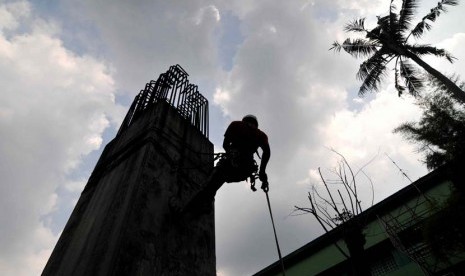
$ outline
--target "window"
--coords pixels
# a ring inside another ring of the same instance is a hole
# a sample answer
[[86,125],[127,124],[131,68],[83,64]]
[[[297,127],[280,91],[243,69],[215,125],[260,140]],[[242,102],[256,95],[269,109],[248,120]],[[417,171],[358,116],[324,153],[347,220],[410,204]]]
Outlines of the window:
[[372,276],[379,276],[384,275],[394,270],[398,270],[398,266],[394,258],[390,253],[388,256],[386,256],[379,260],[374,262],[373,263],[371,267],[371,272]]

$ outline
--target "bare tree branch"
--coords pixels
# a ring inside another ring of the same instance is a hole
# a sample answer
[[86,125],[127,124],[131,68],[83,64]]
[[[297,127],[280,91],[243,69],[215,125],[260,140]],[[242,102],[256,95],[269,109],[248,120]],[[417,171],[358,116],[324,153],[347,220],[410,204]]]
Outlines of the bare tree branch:
[[374,187],[372,179],[363,171],[362,170],[363,175],[368,179],[371,186],[372,196],[371,207],[374,203]]
[[344,209],[347,210],[348,210],[344,200],[341,193],[340,194],[340,190],[337,190],[338,193],[344,206]]
[[342,172],[338,173],[340,174],[338,175],[341,180],[346,191],[349,199],[350,200],[351,208],[352,213],[356,214],[356,211],[354,207],[353,198],[352,200],[351,190],[353,195],[353,193],[347,180],[347,176],[346,171],[344,164],[339,164],[340,169],[342,166]]
[[[312,189],[312,190],[317,197],[322,201],[333,208],[336,213],[340,213],[339,212],[336,205],[332,205],[334,204],[328,201],[328,200],[321,196],[315,188]],[[315,198],[315,196],[312,197]]]
[[318,170],[321,180],[322,180],[325,187],[327,191],[332,203],[333,203],[333,207],[338,214],[340,214],[340,213],[334,200],[330,191],[326,182],[325,181],[320,168],[318,168]]
[[[355,201],[356,205],[355,203],[356,209],[355,207],[356,212],[353,213],[358,214],[362,212],[362,208],[361,207],[359,199],[358,201],[357,185],[356,187],[355,175],[351,167],[343,155],[338,152],[332,148],[330,150],[336,154],[341,157],[341,159],[345,165],[346,165],[349,170],[352,180],[350,184],[348,184],[348,186],[352,193],[354,197]],[[353,184],[353,189],[352,191],[351,184]]]
[[[316,211],[312,213],[317,220],[325,231],[326,232],[328,232],[328,230],[325,225],[325,223],[324,225],[321,219],[316,212]],[[311,206],[313,210],[316,210],[314,203],[311,198],[312,198],[310,194],[309,193],[309,198],[311,205]]]

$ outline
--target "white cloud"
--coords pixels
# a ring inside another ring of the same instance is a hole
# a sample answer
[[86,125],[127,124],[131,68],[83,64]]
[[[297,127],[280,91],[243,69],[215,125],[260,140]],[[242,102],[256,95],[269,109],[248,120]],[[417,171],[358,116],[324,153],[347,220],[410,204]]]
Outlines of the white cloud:
[[[230,92],[224,90],[220,88],[217,88],[213,98],[215,104],[222,106],[224,106],[229,102],[231,98],[230,96]],[[229,114],[228,110],[227,109],[223,109],[223,110],[225,114]]]
[[18,20],[24,17],[28,17],[30,13],[30,6],[28,2],[24,1],[17,1],[19,2],[8,3],[1,6],[0,11],[0,30],[2,31],[9,30],[17,28],[19,24]]
[[[37,17],[28,2],[22,1],[0,6],[0,88],[0,134],[1,209],[6,211],[0,213],[2,248],[0,252],[0,275],[38,275],[57,237],[48,228],[52,215],[40,218],[65,204],[55,192],[58,186],[72,196],[77,195],[85,183],[66,179],[66,174],[78,166],[83,156],[103,145],[102,132],[111,125],[118,125],[123,113],[114,103],[114,92],[117,88],[134,95],[149,79],[154,79],[170,65],[179,63],[189,72],[194,83],[200,79],[209,85],[200,89],[232,119],[238,119],[248,112],[258,115],[261,128],[268,133],[273,153],[269,168],[272,204],[283,254],[289,253],[323,232],[310,217],[288,217],[294,205],[307,205],[306,194],[313,183],[319,180],[316,168],[332,168],[335,164],[335,156],[325,147],[332,147],[344,154],[354,167],[359,167],[379,152],[379,156],[367,168],[367,174],[374,177],[376,198],[380,200],[407,183],[383,152],[387,152],[413,179],[425,173],[412,146],[390,131],[402,121],[414,119],[418,112],[410,101],[397,98],[389,79],[383,86],[383,92],[363,99],[352,99],[359,83],[354,78],[360,62],[347,55],[328,51],[332,42],[347,37],[342,28],[350,19],[368,15],[368,23],[373,23],[376,15],[385,14],[390,4],[384,0],[342,1],[217,1],[213,4],[195,0],[181,3],[177,1],[141,1],[137,4],[113,0],[111,7],[96,1],[65,2],[60,5],[61,17],[54,16],[54,23]],[[247,183],[225,185],[219,192],[216,202],[217,269],[219,275],[250,275],[276,260],[275,246],[264,194],[250,192]],[[241,34],[230,71],[224,72],[218,58],[218,44],[222,15],[229,13],[239,20]],[[464,40],[462,35],[447,35],[441,32],[443,46],[461,59],[451,67],[464,73],[460,47]],[[78,39],[82,47],[79,56],[66,48]],[[223,119],[212,116],[210,126],[221,125]],[[211,127],[212,136],[222,137],[222,129]],[[93,57],[97,56],[111,61],[111,66]],[[61,36],[73,39],[62,42]],[[439,23],[433,31],[441,30]],[[220,144],[214,150],[221,151]]]
[[207,20],[213,19],[214,22],[216,22],[220,21],[221,18],[220,13],[216,6],[212,5],[209,5],[209,6],[199,9],[198,13],[195,19],[195,23],[196,25],[200,25],[202,23]]
[[422,157],[415,152],[415,146],[402,139],[401,135],[392,133],[393,129],[404,122],[417,120],[421,112],[410,97],[400,98],[393,92],[393,86],[389,90],[378,93],[376,98],[367,104],[359,111],[341,110],[336,112],[329,125],[321,129],[327,147],[332,147],[350,158],[351,162],[360,166],[369,161],[373,156],[378,155],[373,163],[368,166],[367,171],[375,184],[375,191],[379,200],[403,187],[407,182],[400,182],[393,181],[393,177],[398,174],[398,170],[391,164],[386,154],[398,162],[411,173],[410,177],[416,179],[426,173],[426,169],[421,167],[418,161]]
[[21,257],[5,258],[0,258],[0,272],[4,275],[40,275],[45,264],[52,251],[54,245],[57,241],[57,236],[53,235],[49,228],[45,227],[40,222],[36,227],[32,228],[27,238],[21,241],[19,245],[22,247]]
[[83,188],[84,189],[86,182],[87,181],[69,181],[64,185],[65,189],[71,192],[82,192]]
[[[0,218],[2,247],[0,251],[0,275],[36,275],[40,273],[57,239],[41,218],[55,209],[58,196],[55,192],[58,186],[66,184],[65,175],[78,165],[83,156],[100,147],[102,133],[109,123],[120,121],[121,111],[114,103],[114,83],[106,65],[90,56],[79,56],[66,49],[58,37],[58,28],[34,16],[28,2],[0,5],[0,11],[8,20],[9,36],[0,33],[0,86],[2,90],[0,94],[0,153],[0,174],[2,178],[0,189]],[[25,24],[33,24],[34,28],[30,28]]]
[[203,1],[189,1],[181,4],[175,1],[141,1],[136,4],[125,1],[112,1],[112,7],[102,12],[101,3],[94,1],[82,1],[78,3],[69,3],[65,4],[69,12],[68,16],[79,22],[86,21],[92,22],[99,35],[96,39],[82,42],[90,45],[101,44],[106,49],[102,54],[110,60],[117,69],[114,76],[117,81],[116,86],[134,95],[151,79],[155,79],[171,65],[179,63],[189,72],[194,72],[203,79],[211,79],[216,73],[215,71],[218,67],[217,40],[215,33],[221,19],[219,7],[214,5],[204,5]]
[[324,132],[325,140],[328,146],[332,146],[340,150],[353,157],[362,158],[368,158],[371,153],[376,152],[376,148],[383,146],[390,147],[403,142],[399,139],[395,137],[399,136],[390,132],[401,123],[407,120],[412,120],[418,118],[420,112],[418,108],[414,105],[414,101],[409,97],[405,98],[399,98],[396,94],[385,91],[379,93],[375,99],[364,106],[361,111],[353,111],[345,109],[340,110],[335,113],[330,123],[320,130]]

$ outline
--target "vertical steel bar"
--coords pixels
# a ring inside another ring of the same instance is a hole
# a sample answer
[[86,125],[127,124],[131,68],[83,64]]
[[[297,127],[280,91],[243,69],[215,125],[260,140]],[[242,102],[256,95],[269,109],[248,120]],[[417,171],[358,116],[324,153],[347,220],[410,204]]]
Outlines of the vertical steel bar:
[[188,121],[204,135],[208,138],[209,134],[209,115],[208,100],[201,95],[197,85],[189,83],[187,72],[180,65],[172,65],[167,72],[160,74],[156,81],[152,80],[146,84],[144,89],[139,92],[134,99],[122,123],[117,135],[121,133],[128,127],[143,113],[145,109],[162,100],[166,102],[178,110],[179,114]]

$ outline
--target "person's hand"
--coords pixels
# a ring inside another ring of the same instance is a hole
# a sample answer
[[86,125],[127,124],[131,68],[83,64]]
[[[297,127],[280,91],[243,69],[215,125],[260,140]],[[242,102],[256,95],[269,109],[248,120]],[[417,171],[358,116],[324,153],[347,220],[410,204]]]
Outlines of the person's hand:
[[261,187],[261,188],[266,194],[269,190],[269,185],[268,181],[263,181]]
[[269,188],[268,179],[267,174],[263,171],[260,170],[259,174],[259,178],[262,183],[261,188],[264,192],[268,192]]

